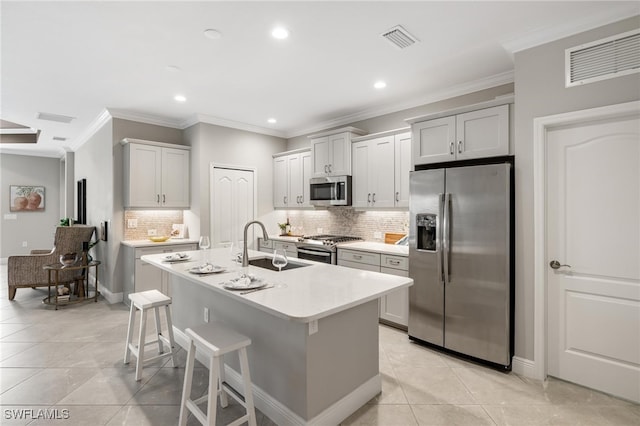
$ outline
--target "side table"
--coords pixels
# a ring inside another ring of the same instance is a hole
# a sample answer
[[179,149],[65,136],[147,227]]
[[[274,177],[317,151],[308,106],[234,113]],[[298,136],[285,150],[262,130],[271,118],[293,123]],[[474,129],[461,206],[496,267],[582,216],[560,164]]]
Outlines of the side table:
[[[48,296],[43,299],[43,303],[49,305],[54,305],[56,310],[60,306],[82,302],[93,299],[95,303],[99,294],[98,287],[98,266],[102,262],[93,260],[86,264],[80,263],[67,266],[60,263],[46,265],[42,268],[48,272]],[[58,291],[59,286],[73,282],[76,284],[75,292],[78,294],[71,294],[63,296],[59,296]],[[89,281],[90,271],[93,266],[94,272],[95,288],[93,296],[89,298]],[[61,272],[65,276],[61,281]],[[69,278],[71,272],[73,276]],[[51,290],[53,286],[53,295]]]

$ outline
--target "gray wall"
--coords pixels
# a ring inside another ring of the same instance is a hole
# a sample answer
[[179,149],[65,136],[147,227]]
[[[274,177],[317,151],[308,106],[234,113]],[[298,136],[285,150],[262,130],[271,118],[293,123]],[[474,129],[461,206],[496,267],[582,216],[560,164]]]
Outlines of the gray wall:
[[272,154],[286,151],[286,141],[281,138],[240,130],[203,123],[199,123],[185,130],[184,138],[192,148],[191,167],[191,208],[185,219],[190,237],[196,239],[200,235],[210,235],[209,176],[209,170],[211,162],[226,165],[251,167],[256,169],[257,179],[257,218],[273,211],[273,161]]
[[[496,97],[513,94],[514,90],[514,84],[507,84],[491,88],[444,100],[368,119],[350,123],[347,125],[365,130],[368,134],[408,127],[409,126],[404,120],[406,119],[456,108],[492,100]],[[310,142],[307,135],[303,135],[288,139],[287,144],[287,150],[306,148],[310,146]]]
[[533,275],[534,271],[533,186],[533,118],[626,102],[640,99],[640,76],[637,74],[570,88],[564,88],[564,49],[634,29],[640,27],[640,18],[635,17],[515,54],[515,84],[516,106],[515,122],[516,220],[516,337],[515,347],[516,355],[533,361],[534,353],[534,288]]
[[[49,249],[53,247],[53,240],[55,228],[59,223],[61,217],[60,206],[60,159],[54,158],[6,154],[0,154],[0,215],[0,240],[0,258],[6,258],[11,255],[27,254],[33,249]],[[17,220],[5,220],[5,214],[10,214],[10,185],[45,186],[45,210],[40,212],[15,212]],[[28,247],[22,247],[22,241],[27,241]]]

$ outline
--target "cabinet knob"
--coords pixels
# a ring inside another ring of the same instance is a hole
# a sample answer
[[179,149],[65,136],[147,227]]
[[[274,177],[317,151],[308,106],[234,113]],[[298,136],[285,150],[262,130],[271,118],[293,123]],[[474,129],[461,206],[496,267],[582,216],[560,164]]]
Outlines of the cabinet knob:
[[374,192],[372,195],[372,202],[374,203],[376,202],[375,197],[376,194]]
[[399,196],[399,192],[396,192],[395,201],[398,202],[400,201]]
[[454,142],[451,142],[450,145],[450,155],[454,155]]
[[328,173],[328,165],[325,165],[324,168],[324,172],[327,173]]
[[163,204],[166,203],[166,196],[164,193],[162,196],[162,202]]
[[287,196],[284,196],[283,199],[284,204],[287,204]]
[[371,193],[368,193],[367,200],[368,203],[372,202],[371,201]]
[[463,151],[463,143],[462,141],[458,141],[458,153],[462,153]]
[[161,195],[157,194],[157,204],[161,203],[160,202],[160,196]]

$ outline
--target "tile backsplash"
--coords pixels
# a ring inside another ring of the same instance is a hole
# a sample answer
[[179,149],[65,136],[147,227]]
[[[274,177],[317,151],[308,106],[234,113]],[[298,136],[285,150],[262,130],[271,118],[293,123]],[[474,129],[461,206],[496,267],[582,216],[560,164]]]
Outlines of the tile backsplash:
[[[388,232],[397,233],[408,233],[409,217],[409,211],[374,211],[370,210],[364,211],[346,207],[337,207],[324,210],[282,211],[276,211],[277,221],[284,222],[289,218],[293,234],[312,235],[321,233],[326,234],[346,235],[360,237],[368,241],[384,241],[384,234]],[[380,233],[380,238],[377,238],[376,233]]]
[[[148,238],[148,231],[155,228],[157,236],[170,235],[172,228],[172,224],[183,224],[183,210],[125,210],[124,219],[124,240],[144,240]],[[134,220],[138,223],[136,228],[128,228],[129,220]]]

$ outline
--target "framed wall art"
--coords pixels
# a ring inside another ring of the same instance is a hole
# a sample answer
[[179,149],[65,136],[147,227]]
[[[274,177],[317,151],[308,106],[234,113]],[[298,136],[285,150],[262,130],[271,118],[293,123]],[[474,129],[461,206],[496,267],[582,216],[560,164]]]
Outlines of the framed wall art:
[[45,207],[45,186],[14,185],[10,185],[10,212],[29,212],[44,211]]

